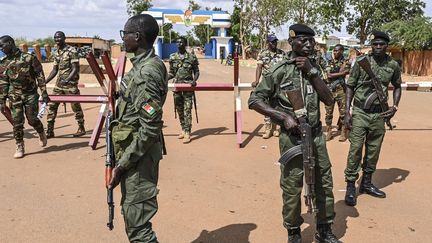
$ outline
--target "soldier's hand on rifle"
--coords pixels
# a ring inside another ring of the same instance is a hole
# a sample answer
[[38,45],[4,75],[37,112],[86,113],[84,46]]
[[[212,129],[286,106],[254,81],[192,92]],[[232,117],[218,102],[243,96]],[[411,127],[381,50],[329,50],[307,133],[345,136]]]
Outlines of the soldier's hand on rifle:
[[113,189],[120,183],[121,177],[124,172],[125,171],[123,167],[120,166],[116,166],[112,171],[112,176],[108,186],[108,189]]
[[191,86],[194,87],[198,84],[197,83],[194,79],[194,81],[192,81]]
[[308,73],[313,67],[308,57],[296,57],[295,60],[297,68],[298,68],[305,73]]
[[346,129],[351,130],[352,128],[352,116],[348,111],[345,115],[344,120],[344,124],[346,128]]
[[251,85],[254,89],[258,84],[260,82],[257,81],[255,81],[251,83]]
[[387,111],[383,112],[380,114],[382,118],[387,119],[391,119],[395,114],[397,110],[398,109],[394,106],[390,107],[389,108]]
[[289,131],[296,132],[298,129],[298,124],[297,120],[292,117],[288,115],[283,121],[283,124],[286,130],[287,129]]

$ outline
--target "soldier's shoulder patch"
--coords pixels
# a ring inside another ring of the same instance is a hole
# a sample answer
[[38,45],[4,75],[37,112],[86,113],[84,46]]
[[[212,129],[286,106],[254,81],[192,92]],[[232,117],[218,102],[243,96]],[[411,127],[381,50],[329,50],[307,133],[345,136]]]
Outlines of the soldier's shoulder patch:
[[146,102],[142,107],[142,109],[146,112],[151,116],[156,112],[156,110],[150,103]]

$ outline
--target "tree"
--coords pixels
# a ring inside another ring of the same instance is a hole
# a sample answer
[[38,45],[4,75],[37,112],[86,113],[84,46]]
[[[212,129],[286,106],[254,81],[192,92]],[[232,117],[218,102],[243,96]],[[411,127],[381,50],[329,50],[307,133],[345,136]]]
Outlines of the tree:
[[152,0],[127,0],[127,12],[129,16],[132,16],[140,14],[144,11],[146,11],[154,5],[151,4]]
[[261,0],[257,1],[255,6],[257,27],[258,27],[260,39],[259,40],[259,45],[263,48],[266,40],[271,28],[274,27],[278,27],[282,25],[287,16],[287,11],[286,13],[287,5],[287,0]]
[[417,16],[413,19],[408,21],[401,20],[397,20],[383,25],[383,30],[387,31],[390,35],[391,39],[390,45],[399,47],[405,50],[419,50],[432,49],[432,23],[431,18],[421,16]]
[[[251,47],[250,36],[252,31],[256,25],[255,12],[254,10],[257,0],[235,0],[235,5],[234,12],[238,11],[239,16],[238,31],[239,39],[242,45],[242,58],[245,59],[246,57],[246,53]],[[234,32],[234,27],[233,30]]]
[[347,14],[348,23],[347,30],[349,34],[353,34],[360,39],[360,44],[364,44],[369,34],[375,29],[380,29],[383,24],[391,22],[395,20],[407,21],[411,20],[418,15],[423,15],[423,8],[425,7],[425,3],[420,0],[364,0],[360,1],[356,0],[347,0],[352,8]]

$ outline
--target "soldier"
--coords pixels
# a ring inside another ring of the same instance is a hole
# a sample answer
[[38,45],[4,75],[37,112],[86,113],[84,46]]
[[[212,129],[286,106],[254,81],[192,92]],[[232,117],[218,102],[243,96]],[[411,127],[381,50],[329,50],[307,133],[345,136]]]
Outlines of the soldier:
[[[58,95],[80,95],[80,90],[78,89],[79,71],[79,59],[77,50],[73,47],[66,44],[65,41],[65,34],[58,30],[54,35],[54,39],[57,45],[57,49],[54,53],[54,65],[51,72],[47,78],[47,82],[49,82],[58,74],[56,85],[53,90],[53,94]],[[86,133],[84,126],[84,115],[80,103],[71,103],[71,108],[75,114],[75,118],[78,123],[78,130],[72,137],[77,137],[85,135]],[[54,138],[54,125],[57,114],[59,103],[51,103],[49,106],[47,118],[47,138]]]
[[155,53],[153,44],[159,32],[159,28],[155,19],[147,13],[131,17],[120,32],[126,52],[136,54],[131,60],[133,67],[124,77],[120,86],[120,97],[117,107],[116,119],[111,123],[112,137],[117,163],[112,172],[112,179],[108,188],[115,188],[121,180],[122,197],[121,202],[128,238],[130,242],[143,242],[150,243],[158,242],[150,221],[158,210],[157,197],[158,191],[157,186],[159,171],[159,162],[162,157],[162,131],[163,123],[162,116],[164,104],[168,90],[167,81],[167,71],[163,62]]
[[[254,89],[258,85],[261,75],[261,74],[265,74],[269,71],[270,67],[283,59],[286,53],[282,50],[277,48],[278,39],[274,34],[270,34],[267,38],[267,48],[261,51],[258,56],[257,63],[256,73],[255,77],[255,81],[251,84]],[[265,130],[262,136],[265,140],[273,136],[278,137],[280,132],[276,128],[276,124],[272,123],[270,117],[264,116],[264,126]]]
[[[355,182],[358,178],[360,169],[364,170],[359,190],[360,193],[366,193],[379,198],[385,198],[386,194],[373,185],[372,180],[372,175],[376,169],[381,147],[385,133],[384,119],[391,119],[396,113],[401,96],[401,71],[397,62],[385,53],[390,40],[386,33],[379,31],[374,31],[371,37],[371,43],[372,51],[366,57],[370,62],[372,70],[378,78],[381,83],[386,97],[388,97],[388,87],[390,82],[394,86],[393,96],[393,106],[388,111],[383,112],[377,98],[373,103],[369,109],[364,109],[364,105],[368,97],[376,91],[371,84],[364,83],[371,79],[356,61],[352,68],[347,82],[345,122],[347,129],[351,130],[349,137],[350,146],[345,173],[345,179],[347,183],[347,188],[345,198],[345,203],[350,206],[355,206],[357,201],[356,196]],[[365,155],[361,165],[363,145],[365,145]],[[353,100],[352,116],[350,113],[351,104]]]
[[333,114],[335,103],[337,103],[339,111],[338,130],[341,130],[341,134],[338,141],[342,142],[346,141],[346,130],[343,124],[345,112],[345,76],[349,73],[350,65],[349,60],[344,58],[343,54],[344,48],[342,44],[338,44],[334,47],[333,52],[332,59],[326,63],[325,69],[327,76],[327,84],[331,91],[333,95],[334,101],[331,105],[325,107],[326,112],[325,119],[326,124],[327,128],[326,133],[326,140],[328,141],[332,139],[332,133],[331,135]]
[[[293,108],[284,91],[289,90],[301,90],[305,106],[304,111],[307,115],[309,124],[312,128],[312,135],[315,158],[315,195],[318,212],[316,216],[317,225],[315,239],[319,242],[339,242],[330,228],[335,216],[334,209],[334,202],[331,166],[321,125],[319,103],[321,101],[328,105],[332,103],[332,95],[320,75],[319,66],[312,60],[308,58],[312,53],[315,43],[313,30],[304,24],[295,24],[289,27],[289,42],[292,47],[293,52],[288,52],[283,60],[274,66],[264,75],[262,80],[251,94],[249,101],[249,108],[269,117],[281,126],[281,133],[279,139],[280,150],[281,154],[297,145],[297,141],[300,139],[297,120]],[[289,162],[281,167],[280,185],[283,192],[283,225],[288,229],[288,242],[293,243],[301,242],[300,227],[304,221],[301,215],[301,195],[304,173],[302,156],[296,156]]]
[[[174,83],[189,83],[193,86],[196,86],[196,83],[200,75],[198,59],[195,55],[187,52],[186,49],[186,38],[180,36],[177,40],[177,44],[178,52],[171,54],[169,60],[170,67],[169,72],[168,79],[174,78]],[[194,91],[174,91],[174,99],[175,109],[178,113],[182,131],[178,137],[179,139],[183,139],[183,143],[189,143],[192,124],[192,115],[191,111],[195,95]]]
[[16,143],[16,151],[13,158],[22,158],[25,152],[23,139],[24,119],[24,113],[27,118],[28,122],[37,132],[39,136],[39,142],[40,146],[45,147],[47,143],[47,138],[41,121],[37,118],[38,110],[38,105],[39,95],[37,91],[37,86],[40,89],[43,102],[49,102],[49,98],[46,90],[45,79],[41,63],[34,55],[22,52],[16,47],[15,42],[9,35],[0,37],[0,49],[7,55],[0,60],[0,66],[4,67],[3,75],[0,75],[2,90],[0,94],[0,109],[4,113],[6,98],[11,101],[11,105],[13,124],[13,132]]

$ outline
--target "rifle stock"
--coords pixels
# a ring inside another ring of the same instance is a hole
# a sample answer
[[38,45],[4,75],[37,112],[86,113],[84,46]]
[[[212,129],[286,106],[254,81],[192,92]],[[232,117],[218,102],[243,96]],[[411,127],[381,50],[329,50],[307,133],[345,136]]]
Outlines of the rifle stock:
[[[389,106],[380,81],[373,72],[369,61],[366,56],[362,56],[357,59],[357,62],[359,65],[367,74],[371,79],[371,83],[372,83],[376,93],[376,95],[379,101],[382,112],[388,111],[389,107]],[[384,119],[385,122],[391,131],[393,127],[390,121],[390,119]]]
[[105,182],[107,190],[107,194],[108,214],[108,221],[107,226],[111,231],[114,227],[113,223],[114,215],[114,208],[113,189],[108,189],[109,182],[111,181],[112,175],[112,171],[115,166],[115,162],[114,147],[111,138],[111,132],[109,128],[109,126],[112,120],[112,116],[111,111],[108,111],[108,113],[105,126],[106,126],[106,146],[107,150],[106,157]]

